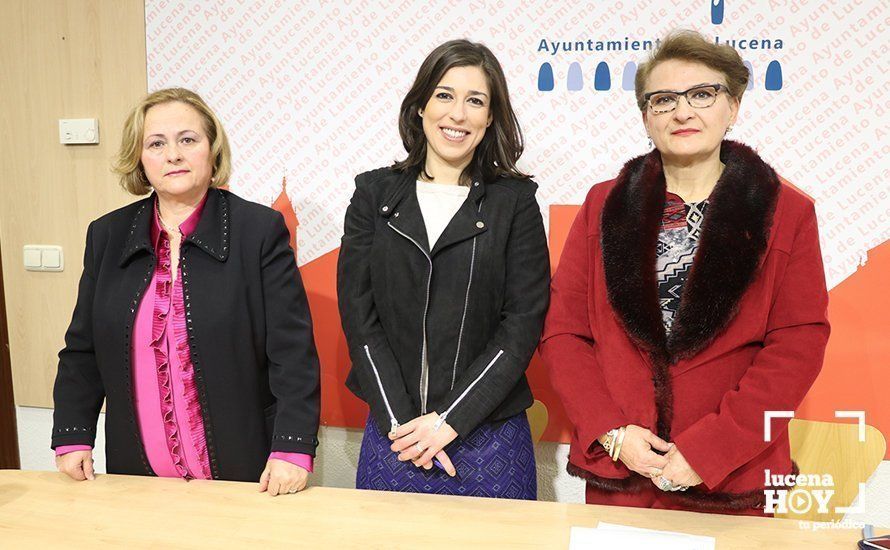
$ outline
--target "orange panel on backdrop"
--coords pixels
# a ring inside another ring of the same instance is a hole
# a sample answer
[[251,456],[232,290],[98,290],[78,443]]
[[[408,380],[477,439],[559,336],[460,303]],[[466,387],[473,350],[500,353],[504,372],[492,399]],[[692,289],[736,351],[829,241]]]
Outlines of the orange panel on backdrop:
[[551,273],[555,273],[561,255],[572,224],[580,208],[580,205],[551,205],[549,211],[550,216],[549,221],[549,242]]
[[292,204],[286,192],[286,178],[282,178],[282,190],[271,206],[271,208],[281,213],[284,219],[285,223],[290,235],[290,245],[295,254],[295,260],[297,257],[297,243],[296,238],[299,222]]
[[[798,416],[810,419],[843,422],[855,422],[851,419],[834,420],[834,410],[864,410],[866,423],[879,429],[886,437],[890,435],[890,400],[887,395],[890,378],[890,345],[888,315],[890,308],[890,296],[886,288],[890,275],[890,241],[868,252],[868,262],[830,292],[829,317],[832,327],[823,369],[799,410]],[[885,458],[890,459],[890,450]]]
[[[323,425],[354,427],[363,427],[367,416],[367,406],[346,389],[345,384],[350,364],[347,345],[341,327],[336,290],[336,268],[339,249],[336,249],[299,268],[307,296],[313,322],[314,336],[321,365],[322,410],[321,421]],[[286,192],[286,180],[282,180],[281,192],[271,207],[282,214],[289,232],[291,246],[297,258],[297,229],[299,225],[295,210]]]
[[312,315],[315,339],[321,364],[322,380],[322,425],[354,427],[363,427],[368,413],[367,405],[355,397],[344,385],[351,365],[348,353],[348,348],[343,332],[337,304],[336,283],[336,268],[339,248],[301,267],[301,273],[307,292]]

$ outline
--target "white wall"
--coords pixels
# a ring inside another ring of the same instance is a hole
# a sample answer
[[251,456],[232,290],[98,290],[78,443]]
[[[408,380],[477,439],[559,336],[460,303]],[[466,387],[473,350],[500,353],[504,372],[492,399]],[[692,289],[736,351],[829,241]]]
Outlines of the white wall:
[[[319,435],[320,445],[314,473],[310,478],[310,485],[351,488],[354,484],[357,461],[361,439],[361,431],[335,427],[322,427]],[[575,503],[584,503],[584,486],[581,481],[568,475],[565,470],[568,454],[568,445],[543,442],[536,446],[539,500]],[[22,468],[28,470],[54,470],[53,454],[49,448],[49,440],[52,424],[52,410],[17,406],[18,429]],[[865,494],[865,514],[848,515],[846,519],[865,522],[884,527],[890,528],[890,461],[883,461],[867,484]],[[97,434],[97,448],[104,448],[104,413],[100,416]],[[100,452],[94,457],[96,472],[105,472],[104,453]]]

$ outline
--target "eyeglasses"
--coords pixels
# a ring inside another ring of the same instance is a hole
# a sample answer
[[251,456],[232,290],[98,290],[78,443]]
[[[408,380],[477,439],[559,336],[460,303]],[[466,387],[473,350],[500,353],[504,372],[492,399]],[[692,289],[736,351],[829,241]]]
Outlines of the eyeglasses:
[[656,114],[660,114],[670,112],[676,109],[680,96],[685,97],[689,106],[695,108],[706,108],[712,106],[721,90],[728,91],[727,86],[720,84],[709,84],[694,87],[682,92],[668,91],[657,91],[644,94],[644,99],[646,100],[651,111]]

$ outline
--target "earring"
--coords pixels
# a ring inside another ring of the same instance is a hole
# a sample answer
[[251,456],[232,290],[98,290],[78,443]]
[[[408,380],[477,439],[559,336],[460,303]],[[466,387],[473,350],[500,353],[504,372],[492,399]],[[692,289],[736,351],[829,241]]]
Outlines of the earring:
[[725,136],[726,135],[733,131],[733,126],[729,126],[729,128],[728,126],[725,132]]
[[419,109],[418,111],[418,115],[421,117],[423,117],[423,109]]
[[652,149],[654,144],[651,138],[651,136],[647,135],[648,143],[649,148]]

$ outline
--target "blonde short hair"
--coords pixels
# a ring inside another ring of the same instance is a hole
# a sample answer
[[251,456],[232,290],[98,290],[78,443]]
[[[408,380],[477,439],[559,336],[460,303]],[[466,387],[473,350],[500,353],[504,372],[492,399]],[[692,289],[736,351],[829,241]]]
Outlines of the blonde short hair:
[[218,187],[226,185],[231,173],[231,155],[227,137],[221,123],[215,114],[201,97],[193,91],[182,88],[169,88],[156,91],[144,97],[129,114],[125,122],[120,147],[112,168],[120,176],[120,185],[127,191],[135,195],[144,195],[150,192],[152,188],[145,174],[141,161],[142,146],[145,116],[149,109],[158,105],[171,102],[180,102],[195,108],[204,120],[204,129],[210,142],[210,151],[213,162],[213,177],[210,187]]
[[644,97],[647,81],[652,71],[659,63],[674,59],[698,63],[721,73],[725,76],[729,96],[740,101],[748,83],[749,72],[738,52],[732,47],[726,44],[715,44],[696,31],[688,30],[672,31],[650,55],[646,62],[640,64],[635,77],[635,94],[640,111],[645,111],[647,102]]

